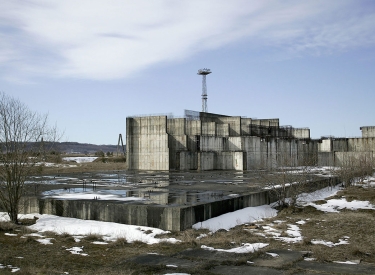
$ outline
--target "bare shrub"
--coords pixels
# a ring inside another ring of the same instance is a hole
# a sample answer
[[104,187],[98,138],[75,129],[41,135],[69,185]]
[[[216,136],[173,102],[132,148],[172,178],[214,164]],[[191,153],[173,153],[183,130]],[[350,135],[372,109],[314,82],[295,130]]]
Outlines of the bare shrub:
[[120,238],[116,239],[117,240],[111,243],[110,244],[111,247],[122,247],[128,244],[128,242],[126,238],[124,237]]
[[332,169],[332,174],[333,174],[340,178],[345,188],[352,186],[357,180],[359,183],[363,183],[367,178],[373,174],[374,161],[371,155],[364,154],[343,154],[338,166]]
[[13,231],[16,227],[16,225],[10,222],[0,222],[0,231],[7,231],[5,232]]
[[88,234],[90,235],[85,236],[84,240],[85,238],[85,240],[93,242],[94,241],[103,241],[103,237],[99,234],[93,233]]
[[308,191],[308,184],[314,179],[311,171],[316,162],[316,156],[312,154],[309,159],[306,155],[302,162],[296,162],[297,156],[284,152],[277,155],[272,161],[265,164],[259,171],[259,178],[272,195],[276,200],[279,208],[292,207],[296,206],[298,194]]

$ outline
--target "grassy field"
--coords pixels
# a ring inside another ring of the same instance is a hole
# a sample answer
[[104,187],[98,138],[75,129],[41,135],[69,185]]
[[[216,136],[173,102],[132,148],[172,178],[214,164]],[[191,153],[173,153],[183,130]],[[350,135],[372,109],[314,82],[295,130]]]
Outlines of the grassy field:
[[[182,241],[178,244],[162,243],[150,245],[139,242],[129,243],[124,239],[105,245],[94,244],[93,241],[100,241],[100,236],[94,235],[88,236],[77,243],[72,236],[66,234],[58,235],[51,233],[46,233],[51,240],[52,244],[46,245],[39,243],[34,236],[26,235],[31,233],[26,226],[34,221],[24,221],[25,225],[15,225],[4,222],[0,223],[0,268],[0,274],[11,274],[12,267],[21,268],[16,274],[153,274],[157,271],[163,270],[163,266],[152,268],[139,267],[128,261],[132,257],[149,253],[156,253],[166,255],[173,255],[189,248],[198,248],[204,245],[216,248],[228,249],[240,246],[244,243],[268,243],[268,246],[253,254],[247,255],[248,261],[271,249],[289,249],[297,251],[309,251],[309,257],[321,262],[326,262],[354,260],[371,263],[375,263],[375,210],[342,210],[337,213],[325,213],[317,210],[313,207],[309,206],[301,208],[289,208],[279,212],[276,217],[251,224],[241,224],[228,231],[220,230],[212,234],[206,230],[195,230],[191,229],[181,232],[170,232],[167,237],[174,237]],[[348,201],[355,200],[367,200],[375,205],[375,189],[355,186],[341,191],[334,197],[338,198],[345,197]],[[286,237],[290,235],[288,231],[293,224],[298,224],[303,238],[300,242],[287,242],[274,238],[269,229],[280,233],[279,236]],[[88,256],[76,255],[69,252],[66,248],[77,247],[83,247]],[[312,244],[316,240],[324,240],[327,244]],[[194,271],[194,274],[207,274],[207,271]],[[343,238],[347,240],[348,244],[339,244]],[[198,239],[203,233],[207,236]],[[331,247],[327,246],[328,241],[332,243]]]

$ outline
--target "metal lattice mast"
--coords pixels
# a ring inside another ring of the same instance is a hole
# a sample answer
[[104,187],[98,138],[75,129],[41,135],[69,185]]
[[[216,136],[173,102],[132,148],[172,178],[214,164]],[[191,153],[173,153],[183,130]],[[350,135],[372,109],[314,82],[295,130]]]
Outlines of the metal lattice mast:
[[205,68],[203,69],[198,70],[198,75],[202,75],[202,112],[206,112],[208,111],[207,104],[207,97],[208,99],[207,93],[206,76],[211,73],[210,69]]

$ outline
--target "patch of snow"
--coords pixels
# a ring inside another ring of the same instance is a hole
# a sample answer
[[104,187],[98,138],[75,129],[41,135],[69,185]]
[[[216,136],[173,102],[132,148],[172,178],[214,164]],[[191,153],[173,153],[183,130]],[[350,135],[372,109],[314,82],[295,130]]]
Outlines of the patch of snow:
[[165,266],[168,267],[178,268],[178,266],[177,265],[173,265],[169,264]]
[[304,258],[305,261],[316,261],[316,258]]
[[4,233],[4,235],[9,236],[16,236],[19,234],[6,233]]
[[275,258],[280,256],[276,253],[274,253],[266,252],[266,254],[271,256]]
[[324,200],[325,198],[333,196],[337,194],[337,192],[341,190],[340,185],[337,185],[333,187],[328,187],[309,193],[303,193],[299,195],[297,199],[297,203],[300,205],[304,205],[305,206],[314,201],[320,200]]
[[300,228],[296,225],[288,224],[288,230],[285,232],[287,233],[289,237],[285,237],[277,236],[279,237],[274,237],[274,239],[280,240],[284,242],[291,243],[297,243],[302,241],[302,236],[300,230]]
[[81,247],[73,247],[65,250],[72,252],[71,253],[73,254],[85,256],[87,256],[89,255],[85,253],[81,253],[83,252],[83,246]]
[[356,262],[348,261],[342,262],[344,261],[333,261],[334,263],[345,264],[353,264],[351,265],[355,264],[359,264]]
[[269,245],[270,244],[262,243],[256,243],[252,244],[248,243],[243,243],[242,246],[236,248],[228,249],[216,249],[212,247],[207,247],[209,246],[202,245],[201,248],[204,249],[212,251],[216,251],[232,253],[252,253],[260,249]]
[[29,233],[31,234],[26,234],[22,237],[30,237],[28,236],[32,237],[36,237],[43,238],[45,237],[41,234],[35,233]]
[[47,245],[54,244],[50,241],[54,238],[46,238],[44,239],[38,239],[36,240],[42,244]]
[[[174,238],[169,238],[161,239],[155,238],[156,235],[165,234],[170,232],[155,228],[149,227],[114,223],[112,222],[105,222],[89,220],[84,220],[72,218],[54,216],[52,215],[41,215],[34,225],[29,226],[30,229],[42,233],[48,231],[54,232],[57,234],[61,234],[65,233],[76,237],[79,236],[86,236],[94,234],[102,236],[104,241],[115,241],[119,238],[124,238],[129,242],[139,241],[150,244],[157,243],[164,241],[172,243],[179,242]],[[146,234],[145,232],[151,232],[150,234]]]
[[78,163],[85,163],[92,162],[98,158],[99,157],[65,157],[61,159],[64,161],[74,161]]
[[314,244],[320,244],[330,247],[332,247],[345,244],[349,244],[349,242],[347,240],[339,239],[339,242],[338,243],[334,243],[330,241],[318,240],[311,240],[311,243]]
[[252,222],[260,220],[264,218],[268,218],[276,216],[277,211],[269,205],[264,205],[256,207],[249,207],[232,212],[224,214],[220,216],[213,218],[207,220],[202,222],[197,223],[192,226],[195,229],[206,228],[213,232],[215,232],[220,229],[224,229],[228,230],[238,225],[245,223]]
[[11,265],[6,265],[6,266],[0,263],[0,269],[4,269],[8,268],[12,270],[11,271],[12,273],[20,271],[20,268],[16,267],[14,267]]
[[199,241],[199,239],[209,236],[206,234],[201,234],[195,239],[198,239]]
[[313,203],[308,204],[314,207],[318,210],[326,212],[340,212],[337,210],[341,210],[345,208],[348,209],[352,210],[365,209],[370,209],[375,210],[375,207],[368,201],[360,201],[354,200],[350,202],[349,202],[344,198],[340,199],[332,199],[327,201],[327,203],[321,205],[317,205]]
[[95,241],[91,243],[101,245],[106,245],[109,243],[107,242]]

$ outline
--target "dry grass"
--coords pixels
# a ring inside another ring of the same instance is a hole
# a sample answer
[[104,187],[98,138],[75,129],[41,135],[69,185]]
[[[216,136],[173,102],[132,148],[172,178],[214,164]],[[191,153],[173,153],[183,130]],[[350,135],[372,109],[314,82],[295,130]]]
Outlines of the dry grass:
[[127,168],[125,162],[118,161],[115,157],[116,161],[112,162],[105,162],[105,163],[98,161],[94,162],[77,164],[78,163],[69,163],[77,166],[73,167],[43,167],[42,171],[40,172],[43,174],[54,174],[77,173],[94,172],[105,171],[124,170]]
[[[191,229],[181,232],[175,232],[159,237],[176,237],[182,243],[174,244],[163,242],[157,244],[149,245],[139,242],[130,243],[124,238],[120,239],[107,245],[96,245],[91,242],[101,240],[101,236],[92,234],[76,243],[73,237],[65,233],[57,235],[52,232],[48,232],[43,235],[54,239],[52,245],[44,245],[36,241],[37,237],[20,238],[28,231],[27,227],[14,225],[10,223],[0,223],[0,264],[9,265],[22,268],[17,274],[62,274],[66,272],[74,274],[163,274],[163,267],[153,267],[147,268],[129,264],[129,258],[150,253],[156,253],[164,255],[174,255],[189,248],[198,248],[202,245],[225,249],[237,247],[244,243],[255,243],[260,242],[270,244],[258,253],[247,255],[249,259],[261,255],[262,251],[273,249],[290,249],[298,251],[311,251],[311,256],[323,262],[354,260],[360,260],[364,262],[375,263],[375,210],[362,210],[354,211],[344,210],[339,213],[324,213],[310,206],[302,208],[298,208],[280,211],[277,217],[254,224],[248,225],[239,225],[229,231],[221,230],[211,234],[205,229],[195,230]],[[271,236],[264,237],[257,234],[264,232],[264,226],[271,224],[283,236],[287,236],[288,224],[295,224],[303,219],[305,224],[299,225],[303,238],[300,243],[288,243],[273,239]],[[363,189],[355,187],[351,187],[341,192],[336,197],[344,196],[360,200],[370,200],[375,193],[374,189]],[[329,247],[319,244],[312,244],[312,240],[322,240],[338,243],[345,235],[350,243]],[[90,256],[73,255],[65,249],[75,246],[84,247],[84,252]],[[207,270],[197,270],[195,274],[207,274]],[[4,235],[4,233],[17,233],[17,237]],[[279,223],[274,220],[282,220],[286,222]],[[205,267],[209,270],[210,262]],[[199,238],[203,233],[207,236]],[[36,250],[39,257],[35,257]],[[10,273],[10,269],[4,272]]]
[[344,196],[345,197],[347,201],[359,200],[364,201],[368,201],[373,204],[375,205],[375,192],[372,192],[373,188],[366,188],[366,185],[362,186],[351,186],[341,191],[337,196],[340,197]]

